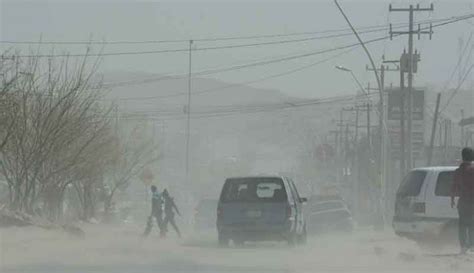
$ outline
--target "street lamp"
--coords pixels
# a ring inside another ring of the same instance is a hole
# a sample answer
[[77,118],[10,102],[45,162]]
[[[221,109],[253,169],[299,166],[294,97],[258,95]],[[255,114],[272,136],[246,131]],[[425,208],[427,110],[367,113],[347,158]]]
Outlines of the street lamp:
[[[381,204],[380,204],[385,212],[386,209],[385,198],[385,194],[387,190],[386,185],[387,166],[386,149],[386,144],[388,132],[387,129],[384,111],[385,111],[384,102],[384,88],[383,86],[373,59],[369,51],[364,42],[360,37],[358,33],[351,23],[349,19],[344,12],[342,8],[336,0],[333,1],[341,13],[347,23],[358,40],[360,44],[364,50],[369,60],[373,70],[378,86],[380,99],[378,113],[379,111],[379,126],[380,146],[379,153],[380,151],[379,160],[379,177],[382,185]],[[383,221],[385,224],[385,216],[383,213]]]
[[354,80],[358,85],[362,93],[363,94],[368,95],[368,94],[365,90],[360,82],[355,75],[352,70],[343,66],[338,66],[340,65],[334,67],[337,69],[346,72],[350,72],[351,75]]

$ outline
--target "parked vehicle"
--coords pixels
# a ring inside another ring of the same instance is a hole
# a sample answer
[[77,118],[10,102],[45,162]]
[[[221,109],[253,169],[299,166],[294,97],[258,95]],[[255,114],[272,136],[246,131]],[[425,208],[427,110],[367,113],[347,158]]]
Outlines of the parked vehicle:
[[454,171],[458,167],[428,167],[414,169],[408,173],[399,187],[396,198],[393,225],[394,230],[397,235],[407,237],[415,240],[434,237],[437,238],[441,235],[449,235],[450,232],[456,230],[458,217],[456,209],[450,207],[450,191],[453,180]]
[[282,241],[286,240],[291,244],[306,242],[306,225],[303,212],[303,203],[308,200],[299,196],[297,189],[292,180],[286,177],[278,176],[259,176],[257,177],[246,177],[228,178],[224,183],[220,197],[217,210],[217,219],[218,241],[221,246],[227,246],[231,239],[236,245],[240,245],[247,241],[260,241],[269,240]]
[[313,234],[328,232],[349,232],[353,230],[355,225],[351,212],[345,202],[341,198],[315,197],[310,199],[309,203],[306,209],[307,213],[306,216],[308,232]]
[[195,231],[201,231],[214,229],[216,226],[216,218],[217,200],[213,199],[201,199],[198,203],[195,209],[194,220],[194,227]]

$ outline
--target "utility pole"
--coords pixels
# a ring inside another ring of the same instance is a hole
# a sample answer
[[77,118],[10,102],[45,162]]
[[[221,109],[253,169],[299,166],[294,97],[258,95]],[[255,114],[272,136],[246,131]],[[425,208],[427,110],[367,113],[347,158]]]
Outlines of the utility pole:
[[[463,139],[465,139],[465,135],[464,126],[460,126],[460,141],[461,147],[465,146],[466,144],[465,140]],[[464,118],[464,109],[461,109],[461,120],[464,120],[465,116]]]
[[358,131],[359,123],[359,108],[357,107],[355,107],[355,113],[356,111],[355,118],[355,133],[354,142],[357,148],[358,140],[358,133],[359,129]]
[[192,81],[192,50],[193,40],[189,40],[189,60],[188,81],[188,87],[187,108],[187,117],[186,138],[186,160],[185,165],[186,183],[189,187],[190,182],[189,171],[190,149],[190,138],[191,112],[191,95],[192,85],[191,87]]
[[405,116],[406,106],[405,108],[406,94],[405,86],[404,73],[403,71],[400,67],[400,124],[400,150],[401,148],[400,155],[400,166],[401,178],[405,177],[407,163],[406,165],[406,155],[407,157],[406,150],[406,133],[405,120],[406,120]]
[[339,147],[339,130],[331,130],[330,133],[334,135],[334,144],[336,153],[336,157],[338,155]]
[[114,109],[115,119],[115,126],[114,126],[116,137],[119,138],[118,133],[119,135],[119,116],[118,105],[115,105]]
[[350,150],[349,143],[349,123],[346,123],[345,134],[344,147],[345,145],[344,162],[344,173],[347,177],[349,174],[349,156],[348,158],[349,152],[349,148]]
[[405,122],[406,118],[405,117],[405,109],[406,111],[405,103],[405,99],[406,92],[405,88],[404,71],[400,66],[402,57],[398,60],[384,60],[383,63],[393,63],[397,64],[398,70],[400,73],[400,172],[401,176],[399,177],[404,177],[406,172],[406,150],[405,146],[406,140],[405,142],[406,137]]
[[343,131],[343,125],[344,127],[343,120],[343,110],[341,110],[340,113],[340,117],[338,127],[339,125],[339,134],[340,140],[339,138],[340,148],[340,155],[344,154],[343,153],[343,145],[341,144],[345,143],[343,141],[344,136]]
[[430,141],[430,144],[428,152],[427,166],[431,166],[433,153],[435,137],[436,133],[436,127],[438,122],[439,110],[441,95],[441,93],[438,93],[436,102],[436,106],[434,116]]
[[[413,166],[412,138],[413,104],[413,73],[416,73],[415,63],[418,61],[418,57],[414,58],[413,39],[413,34],[417,34],[419,39],[421,34],[429,34],[431,40],[432,33],[433,33],[431,24],[429,31],[422,31],[420,25],[418,25],[418,30],[414,31],[413,27],[414,17],[414,12],[427,11],[434,11],[434,6],[432,3],[429,8],[420,8],[419,3],[414,9],[414,5],[410,5],[409,8],[392,8],[392,6],[390,3],[389,8],[389,12],[409,12],[409,31],[392,31],[392,26],[390,23],[390,33],[391,39],[394,34],[397,35],[408,34],[408,56],[401,59],[409,64],[407,65],[408,71],[408,94],[407,99],[408,109],[407,132],[408,130],[407,149],[408,155],[406,164],[410,170]],[[401,62],[401,70],[404,70],[404,66]]]
[[[334,0],[334,2],[356,37],[364,50],[369,60],[371,65],[374,70],[374,74],[377,83],[379,95],[379,101],[378,110],[380,123],[379,134],[380,140],[379,159],[381,168],[378,169],[378,175],[377,179],[381,182],[382,186],[386,181],[386,143],[387,133],[386,122],[384,112],[385,112],[384,101],[384,93],[380,78],[376,70],[376,66],[371,54],[363,41],[338,2]],[[379,196],[379,200],[381,203],[384,196]],[[383,221],[385,224],[385,215],[382,215]]]
[[449,121],[447,118],[444,123],[444,156],[444,164],[448,163],[447,162],[448,144],[448,137],[449,125]]
[[[379,72],[380,72],[380,78],[382,89],[385,90],[385,72],[390,72],[399,71],[400,69],[399,65],[395,68],[390,68],[390,67],[385,65],[382,63],[379,68],[374,69]],[[375,70],[367,65],[366,66],[366,71],[373,71]],[[369,93],[372,89],[370,87],[370,83],[368,86],[368,91]],[[383,124],[379,124],[379,127],[382,128]],[[382,122],[382,120],[379,121]],[[377,90],[379,89],[374,89]]]
[[367,114],[367,138],[369,153],[371,150],[372,143],[371,140],[371,119],[370,115],[371,107],[370,103],[368,103],[366,104]]
[[[390,161],[390,157],[386,156],[385,160],[380,160],[382,159],[377,160],[378,164],[378,168],[385,170],[383,172],[386,177],[384,178],[384,182],[381,186],[383,211],[384,215],[388,215],[388,201],[387,196],[389,196],[389,190],[391,187],[391,176],[388,171],[387,165],[386,164]],[[386,65],[385,66],[383,61],[379,68],[375,68],[380,74],[380,79],[382,90],[385,90],[385,72],[391,72],[398,71],[400,70],[399,66],[392,68]],[[367,65],[366,66],[366,70],[369,71],[375,70]],[[382,128],[383,124],[382,124],[380,119],[379,128]],[[383,131],[378,131],[380,135]],[[385,146],[384,144],[383,148],[390,148]],[[382,111],[386,111],[383,108]],[[389,137],[387,134],[387,140]],[[384,57],[381,58],[384,60]],[[370,86],[369,89],[370,92]],[[388,99],[387,102],[388,104]]]

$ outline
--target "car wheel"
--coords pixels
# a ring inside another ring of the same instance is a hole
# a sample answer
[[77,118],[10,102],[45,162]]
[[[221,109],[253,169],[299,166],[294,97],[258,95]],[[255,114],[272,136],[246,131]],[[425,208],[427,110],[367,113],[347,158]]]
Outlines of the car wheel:
[[229,237],[224,234],[223,235],[220,231],[218,234],[218,243],[220,247],[228,247],[229,245],[229,241],[230,241]]

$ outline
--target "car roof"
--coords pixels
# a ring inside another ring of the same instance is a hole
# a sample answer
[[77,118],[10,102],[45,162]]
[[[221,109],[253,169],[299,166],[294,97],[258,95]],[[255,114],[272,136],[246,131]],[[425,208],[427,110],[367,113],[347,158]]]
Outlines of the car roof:
[[208,198],[204,199],[201,199],[197,202],[200,203],[209,203],[216,202],[219,200],[215,199]]
[[453,171],[457,169],[459,167],[455,166],[432,166],[428,167],[424,167],[416,168],[412,169],[412,171],[423,171],[434,172],[449,171]]
[[227,180],[238,179],[244,179],[261,178],[278,178],[282,179],[286,178],[284,176],[274,175],[256,175],[254,176],[246,176],[234,177],[230,177],[226,178],[226,182]]

